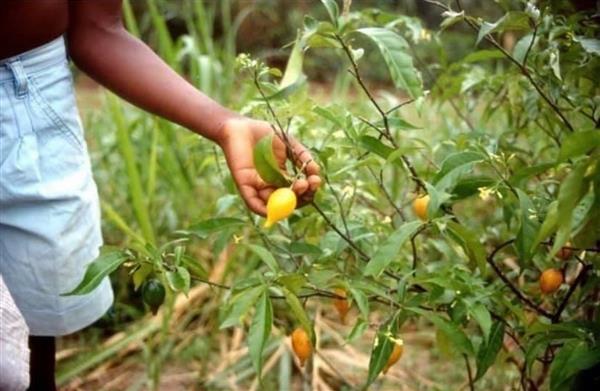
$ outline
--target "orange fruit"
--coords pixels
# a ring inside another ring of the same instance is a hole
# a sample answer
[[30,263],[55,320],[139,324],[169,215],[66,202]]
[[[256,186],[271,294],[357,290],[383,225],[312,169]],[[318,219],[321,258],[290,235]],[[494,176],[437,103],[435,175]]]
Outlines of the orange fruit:
[[420,219],[424,221],[428,219],[427,212],[428,204],[430,199],[429,195],[425,195],[415,199],[413,202],[413,208],[414,212]]
[[541,275],[539,280],[541,292],[545,294],[550,294],[554,292],[559,289],[564,280],[563,274],[559,269],[551,268],[544,271]]
[[292,347],[294,352],[298,358],[300,362],[301,367],[303,367],[307,359],[311,358],[312,352],[312,347],[309,336],[303,328],[299,327],[292,332],[291,337]]
[[395,343],[394,348],[389,358],[383,371],[384,374],[386,374],[390,367],[394,365],[401,357],[403,353],[403,345],[402,341]]
[[334,306],[339,314],[340,320],[344,325],[345,323],[346,316],[350,308],[350,304],[348,300],[346,291],[342,288],[335,288],[334,293],[339,296],[344,297],[344,299],[340,299],[338,298],[334,299]]

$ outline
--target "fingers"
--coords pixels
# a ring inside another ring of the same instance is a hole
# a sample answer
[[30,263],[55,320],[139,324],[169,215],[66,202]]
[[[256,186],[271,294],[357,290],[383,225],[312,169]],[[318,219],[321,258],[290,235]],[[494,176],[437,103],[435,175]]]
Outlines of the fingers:
[[297,194],[295,195],[301,196],[306,193],[306,192],[309,188],[309,184],[307,180],[303,179],[298,179],[300,180],[295,181],[292,186],[292,190]]
[[308,178],[309,190],[314,193],[320,186],[322,182],[321,178],[317,175],[310,175]]
[[241,195],[247,206],[250,210],[262,216],[266,216],[266,203],[253,186],[247,185],[240,186],[240,191]]

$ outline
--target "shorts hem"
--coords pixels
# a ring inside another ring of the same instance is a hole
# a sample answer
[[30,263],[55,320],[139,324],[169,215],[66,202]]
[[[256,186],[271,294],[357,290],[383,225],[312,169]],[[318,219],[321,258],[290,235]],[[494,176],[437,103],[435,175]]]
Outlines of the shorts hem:
[[31,336],[62,336],[74,333],[92,324],[104,315],[113,303],[114,299],[113,291],[107,276],[102,283],[79,304],[64,312],[58,313],[31,310],[27,311],[27,322]]

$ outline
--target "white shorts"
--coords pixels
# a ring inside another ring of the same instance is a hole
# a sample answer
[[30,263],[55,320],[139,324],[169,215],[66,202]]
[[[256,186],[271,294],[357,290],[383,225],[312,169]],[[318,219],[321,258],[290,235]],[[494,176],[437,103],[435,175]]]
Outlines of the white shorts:
[[92,175],[89,158],[73,90],[72,77],[66,55],[64,41],[62,37],[20,55],[0,61],[0,271],[16,304],[26,320],[31,336],[57,336],[72,333],[89,325],[103,315],[113,302],[113,293],[107,277],[97,289],[87,295],[63,297],[59,294],[72,290],[80,282],[88,263],[97,257],[102,243],[98,194]]

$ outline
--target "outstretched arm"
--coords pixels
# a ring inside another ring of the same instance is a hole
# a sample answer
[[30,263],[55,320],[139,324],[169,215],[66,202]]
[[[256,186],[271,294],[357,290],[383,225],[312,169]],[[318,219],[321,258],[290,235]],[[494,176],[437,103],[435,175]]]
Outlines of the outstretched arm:
[[[268,123],[245,118],[223,107],[199,91],[174,71],[144,43],[127,32],[123,25],[121,14],[122,0],[83,1],[71,0],[69,11],[69,26],[67,38],[70,55],[77,66],[101,84],[135,105],[187,128],[219,144],[223,150],[237,186],[248,207],[256,213],[264,215],[266,201],[273,188],[263,182],[257,174],[252,161],[252,148],[260,138],[272,132]],[[309,162],[306,166],[307,180],[298,180],[293,189],[305,200],[309,200],[320,184],[319,167],[313,162],[309,152],[299,143],[294,142],[293,148],[298,165]],[[277,138],[274,143],[275,153],[283,166],[286,158],[285,147]]]
[[82,1],[70,1],[69,16],[69,25],[67,37],[69,53],[77,66],[95,80],[133,104],[143,109],[177,123],[218,143],[223,123],[236,115],[218,104],[196,89],[173,70],[144,43],[127,32],[122,22],[122,0]]

